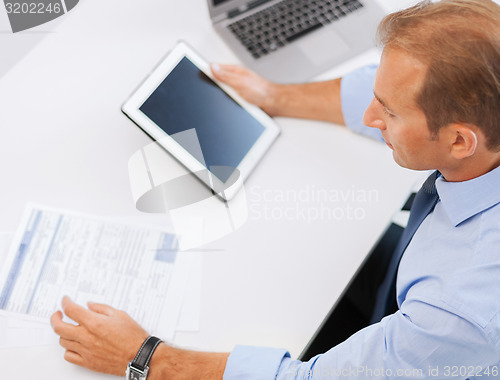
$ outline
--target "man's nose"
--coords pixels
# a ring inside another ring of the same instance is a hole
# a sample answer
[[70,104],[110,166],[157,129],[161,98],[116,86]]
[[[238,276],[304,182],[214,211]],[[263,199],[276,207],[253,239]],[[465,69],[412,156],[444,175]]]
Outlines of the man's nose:
[[378,101],[374,97],[372,101],[366,110],[363,117],[363,122],[366,126],[379,129],[384,131],[386,128],[385,122],[382,119],[380,110],[378,106]]

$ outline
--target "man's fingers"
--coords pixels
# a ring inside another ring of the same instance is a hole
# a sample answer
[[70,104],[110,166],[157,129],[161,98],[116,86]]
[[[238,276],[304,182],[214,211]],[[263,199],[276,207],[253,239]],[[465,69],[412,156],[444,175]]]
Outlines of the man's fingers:
[[75,341],[66,339],[61,337],[59,341],[59,344],[64,348],[75,353],[80,353],[82,347],[80,343]]
[[217,79],[221,79],[221,78],[224,74],[223,70],[220,64],[215,63],[211,63],[210,66],[210,68],[213,74]]
[[212,63],[210,66],[212,70],[214,73],[227,74],[241,74],[247,71],[247,70],[240,66],[234,65],[228,65],[216,63]]
[[108,305],[90,302],[88,302],[88,307],[91,311],[108,316],[111,316],[115,313],[116,309]]
[[52,327],[55,333],[61,337],[65,339],[77,341],[79,340],[78,333],[78,326],[67,323],[62,320],[63,315],[62,315],[61,311],[57,311],[51,316],[50,321]]
[[83,366],[84,366],[84,361],[82,357],[83,356],[81,356],[75,352],[68,350],[67,349],[64,355],[64,359],[69,362],[76,365]]
[[57,322],[62,321],[62,319],[63,315],[61,311],[60,312],[59,310],[52,314],[52,315],[50,319],[51,327],[52,325],[53,329],[56,323]]
[[85,325],[88,320],[92,318],[92,312],[89,310],[73,302],[69,297],[65,296],[62,301],[62,307],[65,314],[70,318],[76,322],[80,324]]
[[247,77],[249,73],[246,69],[239,66],[215,64],[211,64],[211,68],[212,72],[216,78],[224,82],[228,82],[228,84],[233,84],[242,80],[242,78]]

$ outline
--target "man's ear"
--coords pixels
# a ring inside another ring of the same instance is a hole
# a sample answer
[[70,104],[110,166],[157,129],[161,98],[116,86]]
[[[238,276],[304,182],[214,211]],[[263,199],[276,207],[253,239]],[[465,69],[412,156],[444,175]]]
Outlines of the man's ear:
[[478,144],[477,128],[471,125],[465,124],[452,124],[448,126],[449,130],[450,142],[450,152],[455,159],[464,159],[473,155],[476,151]]

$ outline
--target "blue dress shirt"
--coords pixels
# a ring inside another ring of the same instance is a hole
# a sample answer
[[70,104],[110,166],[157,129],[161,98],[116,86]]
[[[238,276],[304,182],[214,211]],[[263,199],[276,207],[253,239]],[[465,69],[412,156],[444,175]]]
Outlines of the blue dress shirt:
[[[394,379],[398,378],[462,379],[471,378],[492,379],[500,377],[500,167],[484,175],[468,181],[451,183],[440,177],[435,181],[440,200],[415,233],[401,260],[397,280],[397,297],[399,311],[361,330],[342,343],[306,362],[291,359],[286,350],[243,346],[237,346],[230,354],[224,376],[224,380],[367,378]],[[361,121],[363,112],[373,97],[372,89],[375,67],[366,67],[345,77],[342,82],[342,95],[343,111],[347,125],[357,132],[380,138],[375,129],[363,127]]]

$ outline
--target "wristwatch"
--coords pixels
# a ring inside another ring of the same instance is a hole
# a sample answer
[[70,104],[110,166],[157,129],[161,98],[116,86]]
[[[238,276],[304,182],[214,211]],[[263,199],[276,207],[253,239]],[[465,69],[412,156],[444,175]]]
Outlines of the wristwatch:
[[128,364],[126,372],[126,380],[145,380],[147,376],[149,369],[149,363],[152,356],[154,352],[157,347],[162,341],[158,338],[153,336],[149,336],[143,343],[137,354],[133,360]]

